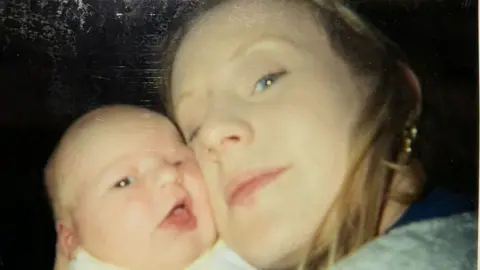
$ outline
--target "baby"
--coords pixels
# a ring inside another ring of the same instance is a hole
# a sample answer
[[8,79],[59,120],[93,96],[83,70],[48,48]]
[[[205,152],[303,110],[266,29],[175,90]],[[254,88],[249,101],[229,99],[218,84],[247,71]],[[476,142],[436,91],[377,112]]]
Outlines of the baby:
[[116,105],[95,110],[80,118],[65,133],[50,159],[45,170],[46,184],[54,212],[60,252],[69,260],[68,269],[96,270],[111,269],[146,270],[176,270],[185,269],[198,257],[213,246],[216,239],[216,232],[202,176],[191,151],[183,142],[175,127],[164,117],[148,110],[130,106]]

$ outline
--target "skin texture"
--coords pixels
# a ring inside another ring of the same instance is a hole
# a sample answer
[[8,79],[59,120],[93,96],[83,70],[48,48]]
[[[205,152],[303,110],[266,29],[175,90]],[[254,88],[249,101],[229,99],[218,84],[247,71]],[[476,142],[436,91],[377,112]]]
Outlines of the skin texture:
[[[78,246],[82,247],[94,256],[104,261],[133,270],[166,269],[182,269],[212,245],[216,236],[206,192],[200,171],[192,153],[183,143],[175,127],[164,117],[146,110],[123,106],[103,108],[90,113],[73,126],[60,146],[58,170],[63,170],[75,200],[72,215],[72,222],[62,220],[58,222],[59,238],[63,251],[71,257]],[[163,221],[175,201],[184,196],[191,197],[193,212],[197,219],[197,228],[188,232],[176,228],[160,228],[159,224]]]
[[[372,89],[368,82],[355,79],[348,67],[331,49],[324,31],[305,8],[287,2],[270,0],[254,1],[234,0],[220,5],[199,18],[182,42],[176,56],[172,76],[172,99],[175,117],[182,131],[194,150],[208,186],[217,227],[222,238],[244,258],[257,267],[265,268],[292,265],[300,260],[299,256],[308,245],[315,231],[338,193],[347,172],[349,147],[355,123]],[[228,203],[229,186],[239,174],[266,168],[287,168],[275,181],[254,192],[242,204],[232,205]],[[381,224],[391,224],[405,208],[396,205],[388,208],[388,219]]]

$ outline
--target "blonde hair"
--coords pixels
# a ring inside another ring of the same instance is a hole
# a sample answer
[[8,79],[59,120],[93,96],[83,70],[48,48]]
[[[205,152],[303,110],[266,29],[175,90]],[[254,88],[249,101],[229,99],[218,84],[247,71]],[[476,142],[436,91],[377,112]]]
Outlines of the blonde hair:
[[[337,56],[348,64],[354,77],[368,81],[373,89],[372,93],[367,99],[366,105],[356,124],[356,131],[352,135],[350,145],[350,168],[340,192],[334,201],[312,240],[309,250],[296,269],[325,269],[351,254],[363,245],[378,236],[382,213],[387,200],[393,199],[406,205],[410,204],[420,195],[423,185],[423,180],[410,162],[416,159],[415,154],[405,150],[405,131],[414,126],[420,112],[420,98],[418,92],[407,78],[405,71],[407,61],[396,46],[339,1],[319,0],[285,0],[289,2],[305,6],[326,31],[332,49]],[[187,14],[187,24],[180,27],[170,39],[165,50],[163,83],[167,109],[173,116],[170,88],[171,70],[177,50],[183,37],[189,32],[190,23],[209,10],[226,1],[216,0],[204,2]],[[411,184],[411,190],[404,192],[397,192],[392,186],[393,177],[402,173]]]
[[44,169],[44,183],[47,193],[48,198],[52,207],[54,216],[54,219],[57,220],[59,216],[59,212],[58,205],[57,207],[56,203],[58,200],[57,196],[58,192],[58,186],[55,174],[54,162],[53,160],[55,155],[55,151],[54,149],[54,153],[50,156]]
[[50,157],[44,170],[44,181],[47,193],[53,212],[55,221],[62,220],[68,220],[71,218],[69,214],[73,207],[72,188],[66,179],[68,176],[61,165],[62,159],[60,152],[62,142],[60,142]]
[[90,111],[79,118],[65,131],[48,160],[44,169],[44,182],[50,203],[53,210],[54,218],[57,221],[62,219],[66,219],[72,222],[70,214],[73,209],[75,201],[75,194],[76,186],[73,180],[73,170],[80,160],[77,157],[79,149],[74,149],[75,145],[80,143],[82,137],[87,134],[95,119],[94,114],[116,106],[108,106],[106,107]]

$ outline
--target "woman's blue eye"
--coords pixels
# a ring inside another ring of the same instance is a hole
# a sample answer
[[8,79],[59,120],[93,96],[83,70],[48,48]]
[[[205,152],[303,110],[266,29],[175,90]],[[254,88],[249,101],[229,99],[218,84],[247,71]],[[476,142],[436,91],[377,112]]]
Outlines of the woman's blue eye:
[[285,74],[286,74],[286,71],[280,71],[282,72],[272,73],[274,74],[269,74],[263,77],[258,81],[256,82],[254,92],[255,93],[261,92],[265,90],[278,80],[279,78]]
[[122,179],[116,183],[115,182],[114,188],[122,188],[130,185],[136,180],[132,177],[126,177]]

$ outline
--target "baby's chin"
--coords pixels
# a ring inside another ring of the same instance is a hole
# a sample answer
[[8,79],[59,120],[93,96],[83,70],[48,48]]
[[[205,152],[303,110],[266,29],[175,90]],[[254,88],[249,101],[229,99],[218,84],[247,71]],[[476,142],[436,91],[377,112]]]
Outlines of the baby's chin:
[[[182,270],[186,269],[207,251],[211,248],[211,246],[201,245],[183,245],[183,247],[178,250],[180,252],[175,252],[175,254],[171,254],[169,259],[171,262],[172,258],[174,262],[166,265],[170,265],[168,268],[173,270]],[[167,268],[163,267],[164,268],[156,268],[159,269],[167,269]]]
[[172,266],[167,269],[179,269],[183,270],[194,261],[213,246],[216,241],[216,233],[215,228],[199,220],[200,221],[196,229],[187,232],[175,233],[175,237],[169,237],[171,244],[165,245],[165,242],[161,243],[165,250],[162,253],[166,255],[165,259],[170,261]]

